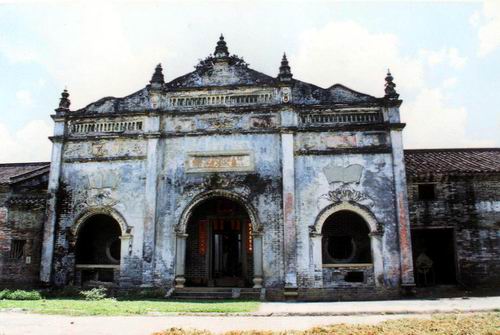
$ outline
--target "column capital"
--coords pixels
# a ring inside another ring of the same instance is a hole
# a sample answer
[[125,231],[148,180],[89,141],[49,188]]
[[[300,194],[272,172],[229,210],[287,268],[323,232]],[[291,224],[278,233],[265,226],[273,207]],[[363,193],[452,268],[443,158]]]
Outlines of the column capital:
[[128,240],[132,239],[132,234],[124,234],[118,237],[120,238],[118,239],[123,240]]

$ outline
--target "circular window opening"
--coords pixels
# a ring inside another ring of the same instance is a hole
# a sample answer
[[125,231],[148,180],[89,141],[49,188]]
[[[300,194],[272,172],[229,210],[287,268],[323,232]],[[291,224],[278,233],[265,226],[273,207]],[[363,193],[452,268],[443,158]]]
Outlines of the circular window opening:
[[106,252],[107,257],[113,262],[115,263],[119,263],[120,261],[120,257],[121,241],[119,238],[115,238],[111,240],[110,240],[107,245]]
[[355,244],[353,238],[350,236],[329,236],[328,239],[328,252],[331,258],[335,261],[341,262],[345,262],[353,259],[356,252]]

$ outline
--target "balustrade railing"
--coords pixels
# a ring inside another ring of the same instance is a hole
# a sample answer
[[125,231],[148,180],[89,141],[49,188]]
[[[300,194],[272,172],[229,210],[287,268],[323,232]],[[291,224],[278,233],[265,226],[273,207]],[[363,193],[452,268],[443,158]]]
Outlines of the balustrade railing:
[[353,124],[374,123],[378,123],[383,121],[382,113],[377,111],[378,112],[348,112],[324,114],[317,113],[305,114],[300,116],[300,123],[303,125],[323,125],[346,124]]
[[94,133],[109,133],[131,131],[141,131],[143,128],[143,121],[121,121],[119,122],[80,122],[71,124],[70,129],[71,133],[77,134]]

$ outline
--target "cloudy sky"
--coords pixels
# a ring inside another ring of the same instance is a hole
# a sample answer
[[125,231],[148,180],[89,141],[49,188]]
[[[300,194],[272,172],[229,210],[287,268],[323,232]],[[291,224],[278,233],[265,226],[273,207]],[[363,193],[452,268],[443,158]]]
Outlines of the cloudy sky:
[[254,69],[275,76],[283,50],[287,52],[294,77],[324,87],[339,83],[374,96],[382,96],[386,69],[390,68],[404,103],[401,109],[403,121],[407,123],[405,142],[406,148],[481,147],[500,146],[500,110],[498,99],[500,92],[500,1],[434,2],[413,2],[256,1],[136,1],[126,2],[86,1],[24,1],[12,3],[0,0],[0,162],[49,161],[51,143],[46,139],[52,132],[51,115],[65,86],[71,93],[72,108],[80,108],[104,96],[124,96],[144,87],[148,82],[156,64],[162,62],[167,81],[191,71],[198,60],[212,53],[220,33],[224,33],[230,52],[242,56]]

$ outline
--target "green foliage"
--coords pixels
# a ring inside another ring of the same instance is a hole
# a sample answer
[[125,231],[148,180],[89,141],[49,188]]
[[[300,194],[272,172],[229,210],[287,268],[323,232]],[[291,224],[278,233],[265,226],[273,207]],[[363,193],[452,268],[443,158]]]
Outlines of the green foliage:
[[154,315],[172,313],[238,313],[253,312],[257,310],[260,303],[256,301],[228,300],[216,301],[175,301],[153,299],[131,300],[124,300],[104,299],[96,301],[90,301],[82,299],[56,299],[50,298],[45,300],[33,301],[22,301],[0,300],[0,310],[18,309],[43,314],[71,315],[75,316],[80,315],[94,315],[107,316],[130,315]]
[[5,290],[0,291],[0,300],[41,300],[42,298],[40,292],[36,291],[14,290],[9,290],[5,289]]
[[80,295],[84,297],[86,301],[97,301],[102,300],[107,298],[107,292],[106,288],[102,287],[97,287],[99,288],[93,288],[89,290],[83,291],[80,292]]

